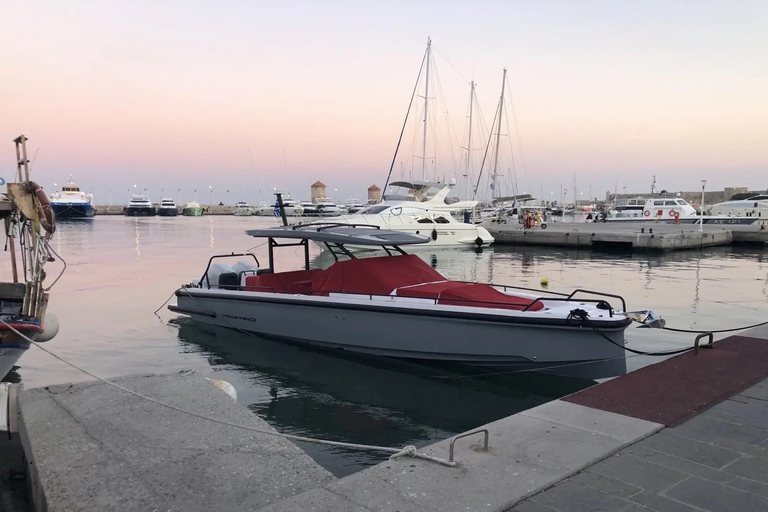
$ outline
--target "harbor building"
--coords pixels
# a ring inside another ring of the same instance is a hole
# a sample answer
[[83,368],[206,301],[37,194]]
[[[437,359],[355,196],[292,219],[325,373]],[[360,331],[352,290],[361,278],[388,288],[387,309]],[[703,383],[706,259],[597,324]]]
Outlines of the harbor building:
[[327,197],[326,192],[326,185],[320,181],[317,181],[311,185],[311,194],[310,198],[312,203],[317,203],[318,201],[323,200]]
[[374,184],[367,188],[368,196],[368,204],[376,204],[381,202],[381,188]]

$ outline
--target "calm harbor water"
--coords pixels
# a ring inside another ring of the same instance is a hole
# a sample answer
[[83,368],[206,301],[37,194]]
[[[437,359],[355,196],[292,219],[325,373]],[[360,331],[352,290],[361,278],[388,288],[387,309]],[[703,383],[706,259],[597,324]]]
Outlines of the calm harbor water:
[[[158,308],[178,286],[201,276],[210,255],[251,249],[266,262],[266,251],[259,240],[245,236],[244,229],[278,224],[271,218],[215,216],[209,217],[146,218],[98,217],[87,221],[60,223],[52,246],[68,263],[67,271],[52,292],[50,308],[60,318],[61,333],[46,346],[66,359],[104,377],[141,373],[165,373],[188,369],[233,383],[241,401],[279,431],[353,442],[395,446],[423,445],[573,392],[592,383],[579,380],[532,374],[475,375],[477,370],[428,366],[389,359],[324,353],[190,321]],[[667,319],[669,326],[700,329],[733,327],[764,321],[768,314],[768,252],[738,247],[659,255],[635,254],[604,254],[587,251],[497,246],[482,252],[446,250],[416,252],[449,278],[536,287],[547,276],[550,290],[565,291],[578,287],[621,293],[631,309],[652,309]],[[21,381],[28,388],[89,378],[32,347],[8,378]],[[339,477],[383,459],[377,454],[302,445],[312,457]],[[631,348],[662,350],[690,345],[694,336],[631,327],[627,335]],[[298,249],[279,252],[278,271],[300,267],[303,256]],[[651,357],[631,357],[628,366],[634,369],[653,361]],[[313,265],[330,264],[315,250]],[[7,258],[0,270],[2,279],[9,278]],[[390,329],[397,336],[397,325],[378,325],[371,328]],[[48,276],[56,274],[60,261],[49,265]]]

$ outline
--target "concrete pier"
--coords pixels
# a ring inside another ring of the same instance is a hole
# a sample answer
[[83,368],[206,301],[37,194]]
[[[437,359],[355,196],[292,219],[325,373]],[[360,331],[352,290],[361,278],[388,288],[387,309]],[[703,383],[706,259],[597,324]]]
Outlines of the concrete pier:
[[768,231],[752,226],[704,226],[703,232],[696,226],[677,224],[646,223],[548,223],[547,228],[524,229],[518,224],[493,224],[487,227],[497,245],[529,245],[588,248],[614,250],[662,252],[728,245],[735,243],[764,244],[768,242]]
[[[20,418],[19,433],[27,460],[28,479],[36,511],[174,511],[255,510],[330,482],[334,478],[295,445],[284,439],[225,426],[184,414],[143,400],[101,382],[54,386],[24,391],[19,398]],[[127,388],[172,405],[241,425],[270,430],[269,425],[199,375],[129,376],[115,381]]]

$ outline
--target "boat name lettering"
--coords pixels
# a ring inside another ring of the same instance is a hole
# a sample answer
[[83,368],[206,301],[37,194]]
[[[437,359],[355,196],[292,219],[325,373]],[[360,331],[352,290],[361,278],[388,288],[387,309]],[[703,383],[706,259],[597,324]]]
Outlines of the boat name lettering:
[[256,322],[256,319],[251,317],[245,317],[233,315],[223,314],[222,316],[226,318],[238,320],[243,320],[252,322]]

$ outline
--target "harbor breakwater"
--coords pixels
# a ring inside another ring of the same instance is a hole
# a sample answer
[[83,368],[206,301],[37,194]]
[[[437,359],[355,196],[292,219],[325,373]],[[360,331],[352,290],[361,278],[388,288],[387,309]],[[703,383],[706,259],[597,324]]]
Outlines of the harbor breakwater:
[[[231,205],[200,205],[204,208],[205,214],[212,215],[231,215],[234,213],[235,207]],[[124,215],[125,205],[95,205],[96,215]],[[181,214],[184,205],[178,207],[179,214]]]

